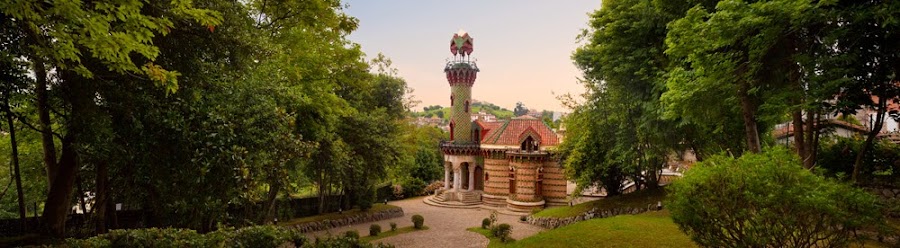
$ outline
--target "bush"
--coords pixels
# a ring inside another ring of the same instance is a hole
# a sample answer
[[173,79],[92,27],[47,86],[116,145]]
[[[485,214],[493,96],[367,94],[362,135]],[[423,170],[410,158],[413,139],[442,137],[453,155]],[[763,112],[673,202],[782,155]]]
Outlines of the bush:
[[369,186],[364,191],[357,195],[357,205],[360,209],[362,211],[366,211],[371,208],[374,203],[376,195],[374,190],[373,187]]
[[292,243],[297,247],[302,246],[307,239],[300,233],[270,225],[262,225],[260,226],[253,226],[239,229],[234,231],[231,240],[226,241],[226,245],[233,247],[245,247],[249,248],[256,247],[278,247],[285,243]]
[[236,230],[228,228],[205,234],[200,234],[193,230],[170,228],[161,229],[157,228],[120,230],[113,230],[108,233],[85,239],[69,239],[65,241],[69,247],[236,247],[276,247],[286,244],[291,244],[297,248],[307,244],[305,236],[292,230],[269,225],[248,227]]
[[420,215],[416,214],[411,217],[412,221],[414,225],[414,228],[418,229],[422,229],[424,222],[424,217],[423,217]]
[[795,247],[804,244],[814,244],[825,247],[838,247],[845,246],[861,237],[852,236],[856,230],[877,223],[878,210],[874,203],[874,197],[858,189],[820,177],[801,167],[798,157],[781,147],[761,154],[747,154],[737,159],[725,156],[714,156],[697,165],[669,187],[670,192],[668,205],[673,221],[699,245],[705,247]]
[[407,197],[411,197],[420,196],[425,194],[426,182],[421,179],[409,177],[404,179],[400,182],[401,186],[400,188],[401,192],[400,193],[399,198],[396,189],[394,193],[395,199],[400,199]]
[[344,233],[344,237],[349,238],[355,239],[359,239],[360,237],[359,232],[358,232],[355,230],[349,230]]
[[395,231],[397,227],[397,224],[392,222],[390,223],[391,231]]
[[521,216],[520,215],[519,220],[525,222],[523,221],[527,221],[527,216],[523,216],[525,215]]
[[440,189],[444,187],[444,182],[442,181],[436,181],[427,185],[424,189],[424,193],[428,195],[430,195],[434,194],[437,189]]
[[482,220],[481,228],[484,229],[489,229],[492,224],[491,220],[488,218],[486,218]]
[[380,233],[382,229],[380,225],[376,224],[371,224],[369,232],[370,236],[376,236]]
[[503,223],[492,227],[492,229],[491,229],[493,236],[499,238],[502,242],[506,242],[510,240],[511,230],[511,226],[508,224]]

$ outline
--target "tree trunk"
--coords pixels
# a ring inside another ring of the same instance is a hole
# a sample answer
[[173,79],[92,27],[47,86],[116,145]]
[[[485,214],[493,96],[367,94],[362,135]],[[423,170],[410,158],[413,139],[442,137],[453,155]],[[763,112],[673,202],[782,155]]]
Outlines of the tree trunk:
[[814,167],[816,163],[816,157],[818,146],[818,129],[820,124],[818,118],[819,116],[817,111],[809,111],[807,114],[807,121],[805,130],[806,146],[806,156],[803,160],[803,164],[805,168],[810,169]]
[[107,232],[107,212],[110,201],[109,200],[108,169],[105,161],[102,161],[96,164],[95,193],[93,211],[95,230],[96,234],[102,234]]
[[8,91],[4,92],[4,108],[6,112],[6,119],[8,124],[10,136],[10,142],[12,150],[12,157],[14,178],[16,185],[18,201],[18,208],[20,219],[20,226],[23,232],[27,231],[27,224],[24,193],[22,187],[19,162],[16,136],[13,116],[9,100],[10,95]]
[[761,148],[756,118],[755,114],[756,110],[756,106],[749,95],[750,86],[748,82],[740,82],[739,95],[745,130],[746,139],[749,150],[754,153],[758,153],[761,152]]
[[42,218],[48,229],[48,233],[55,237],[62,238],[65,234],[65,224],[69,210],[71,201],[71,197],[77,171],[76,160],[77,162],[74,145],[74,138],[71,134],[67,134],[62,141],[62,155],[59,164],[60,166],[55,179],[52,183],[45,202],[44,210]]
[[267,200],[268,204],[265,217],[263,223],[267,224],[273,222],[275,215],[276,199],[281,186],[279,182],[274,182],[270,185],[270,189],[268,193]]
[[52,184],[55,180],[58,168],[56,161],[56,150],[51,127],[52,125],[49,113],[50,113],[49,98],[47,90],[48,85],[46,69],[41,59],[32,57],[34,66],[35,80],[36,105],[39,118],[39,127],[41,130],[41,136],[43,152],[43,160],[46,167],[46,171],[48,178],[48,186]]
[[854,165],[852,176],[852,182],[859,184],[859,172],[862,165],[865,154],[872,146],[874,140],[877,136],[883,126],[884,118],[886,111],[886,107],[887,97],[879,97],[877,108],[876,120],[872,128],[868,134],[864,144],[857,155],[855,160]]
[[803,116],[802,112],[799,108],[795,109],[792,113],[792,119],[793,135],[795,148],[799,157],[800,157],[805,168],[810,168],[806,166],[806,159],[808,158],[806,142],[804,128]]

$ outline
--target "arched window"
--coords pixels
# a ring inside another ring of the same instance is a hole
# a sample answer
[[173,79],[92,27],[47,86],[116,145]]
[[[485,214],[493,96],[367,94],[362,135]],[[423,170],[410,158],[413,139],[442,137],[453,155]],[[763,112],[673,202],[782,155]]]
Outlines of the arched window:
[[454,102],[454,95],[451,94],[450,98],[451,102],[451,108],[453,106]]
[[470,104],[468,100],[465,103],[465,113],[469,113],[470,111]]
[[455,125],[454,122],[451,122],[449,126],[450,126],[450,139],[451,141],[454,140],[454,129]]

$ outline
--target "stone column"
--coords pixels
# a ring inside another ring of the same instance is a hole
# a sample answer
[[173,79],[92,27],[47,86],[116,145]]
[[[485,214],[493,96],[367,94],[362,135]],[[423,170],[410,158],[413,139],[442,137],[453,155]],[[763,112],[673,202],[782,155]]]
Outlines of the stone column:
[[444,167],[445,173],[444,188],[445,190],[450,189],[450,176],[451,176],[450,172],[451,168],[445,163]]
[[459,190],[461,186],[461,170],[454,170],[454,175],[453,188],[458,191],[460,191]]
[[469,176],[468,179],[468,191],[474,191],[475,187],[475,164],[471,163],[469,163],[467,167],[468,167]]

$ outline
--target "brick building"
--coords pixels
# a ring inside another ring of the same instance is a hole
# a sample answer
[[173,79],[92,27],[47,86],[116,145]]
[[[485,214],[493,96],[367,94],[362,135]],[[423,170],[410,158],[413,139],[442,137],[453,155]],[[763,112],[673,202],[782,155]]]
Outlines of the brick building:
[[469,56],[472,51],[472,38],[466,33],[460,30],[451,41],[451,51],[455,58],[446,64],[444,70],[451,88],[450,140],[441,143],[440,147],[444,155],[445,187],[424,201],[429,204],[456,207],[481,207],[502,208],[519,212],[529,212],[533,209],[553,205],[567,205],[567,183],[562,169],[552,150],[561,142],[558,135],[539,119],[531,116],[522,116],[499,122],[476,120],[472,121],[470,108],[472,87],[479,69]]

